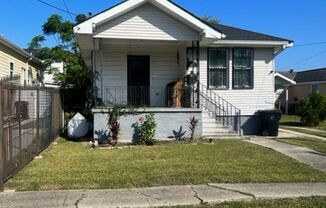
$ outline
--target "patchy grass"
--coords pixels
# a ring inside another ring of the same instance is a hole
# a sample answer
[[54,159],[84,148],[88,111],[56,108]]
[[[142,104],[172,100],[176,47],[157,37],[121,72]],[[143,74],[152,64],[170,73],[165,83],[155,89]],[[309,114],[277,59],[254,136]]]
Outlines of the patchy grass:
[[277,141],[284,142],[290,144],[301,146],[305,147],[310,148],[319,152],[326,154],[326,141],[318,139],[312,138],[278,138]]
[[70,142],[60,138],[57,145],[53,145],[42,154],[44,158],[35,160],[28,165],[13,178],[6,183],[6,187],[21,191],[34,190],[79,189],[99,189],[140,187],[189,184],[202,184],[210,182],[225,183],[244,183],[283,182],[317,182],[326,181],[326,173],[321,172],[272,150],[237,140],[223,140],[217,141],[213,144],[206,144],[202,142],[180,145],[176,144],[147,147],[142,146],[133,148],[115,149],[90,149],[87,143]]
[[318,126],[314,127],[304,125],[301,121],[301,120],[300,116],[292,115],[282,115],[281,119],[280,124],[282,127],[300,127],[309,128],[313,130],[313,129],[322,130],[326,131],[326,121],[320,123]]
[[[315,197],[296,198],[290,199],[278,199],[262,200],[258,200],[239,202],[228,202],[220,204],[214,205],[210,205],[190,206],[183,206],[183,208],[190,208],[194,207],[201,208],[322,208],[326,207],[326,197],[319,197],[317,196]],[[181,206],[177,208],[182,208],[182,206]]]

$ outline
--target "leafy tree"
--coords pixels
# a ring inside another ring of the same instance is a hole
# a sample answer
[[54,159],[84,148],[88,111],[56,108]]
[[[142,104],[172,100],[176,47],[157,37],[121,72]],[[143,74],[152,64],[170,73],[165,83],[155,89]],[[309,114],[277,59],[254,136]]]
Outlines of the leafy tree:
[[221,23],[219,22],[221,21],[216,18],[212,16],[204,15],[206,16],[202,16],[201,19],[206,22],[214,24],[216,24]]
[[296,113],[300,116],[303,123],[307,125],[313,126],[317,126],[320,122],[325,120],[326,118],[326,96],[318,93],[312,93],[306,97],[302,100],[296,105]]
[[[90,95],[92,84],[92,71],[87,68],[77,48],[77,43],[74,37],[73,30],[74,25],[86,20],[88,16],[81,14],[76,16],[75,22],[64,20],[59,14],[52,14],[42,26],[43,34],[35,36],[28,45],[28,50],[33,51],[34,56],[44,61],[46,67],[49,67],[52,62],[64,62],[64,72],[61,73],[57,71],[50,70],[54,75],[55,82],[65,88],[71,88],[78,89],[86,94],[79,96],[86,96],[86,99],[90,102]],[[57,45],[50,47],[43,47],[41,42],[52,36],[57,40]]]

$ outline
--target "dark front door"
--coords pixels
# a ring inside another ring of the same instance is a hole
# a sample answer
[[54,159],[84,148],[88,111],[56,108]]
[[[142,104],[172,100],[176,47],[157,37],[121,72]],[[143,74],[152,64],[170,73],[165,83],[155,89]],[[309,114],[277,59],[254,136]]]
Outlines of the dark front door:
[[128,56],[128,61],[127,65],[128,69],[128,104],[131,105],[135,105],[137,106],[144,105],[148,106],[149,104],[150,97],[149,96],[150,74],[150,60],[149,56]]

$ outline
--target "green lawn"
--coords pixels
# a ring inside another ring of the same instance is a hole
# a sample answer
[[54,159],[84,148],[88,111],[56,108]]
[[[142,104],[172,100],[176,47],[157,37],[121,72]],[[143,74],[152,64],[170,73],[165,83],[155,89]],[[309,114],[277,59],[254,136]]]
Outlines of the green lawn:
[[305,126],[301,121],[299,116],[293,115],[282,115],[281,119],[280,124],[283,128],[284,126],[293,127],[301,127],[314,129],[325,130],[326,132],[326,121],[325,121],[321,123],[317,126],[315,127]]
[[213,205],[190,206],[177,207],[180,208],[233,208],[325,208],[326,206],[326,197],[306,197],[306,198],[284,199],[261,200],[257,200],[245,202],[229,202],[221,204]]
[[310,138],[278,138],[277,141],[283,142],[296,145],[310,148],[322,153],[326,154],[326,141],[318,139]]
[[237,140],[225,140],[217,141],[213,144],[206,144],[202,142],[191,144],[183,144],[163,145],[151,147],[139,147],[119,149],[90,149],[87,143],[72,142],[60,139],[57,145],[52,145],[42,154],[43,158],[34,160],[13,178],[6,183],[7,187],[21,191],[28,190],[85,189],[123,188],[189,184],[202,184],[210,182],[225,183],[276,182],[326,182],[326,173],[321,172],[272,150]]

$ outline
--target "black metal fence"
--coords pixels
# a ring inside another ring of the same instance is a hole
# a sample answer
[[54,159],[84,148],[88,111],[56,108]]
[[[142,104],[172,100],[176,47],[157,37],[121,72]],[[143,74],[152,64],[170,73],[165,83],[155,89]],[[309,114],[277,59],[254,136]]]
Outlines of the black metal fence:
[[61,104],[60,93],[58,90],[50,88],[45,88],[20,86],[9,84],[0,84],[0,191],[3,190],[4,181],[5,182],[41,152],[50,145],[53,140],[58,137],[63,123],[63,114]]
[[193,87],[175,87],[153,86],[130,86],[126,87],[120,86],[108,86],[103,88],[102,95],[99,96],[103,98],[101,101],[103,105],[128,105],[137,106],[160,107],[178,107],[191,108],[196,106],[195,103],[197,102],[196,97],[196,93]]

